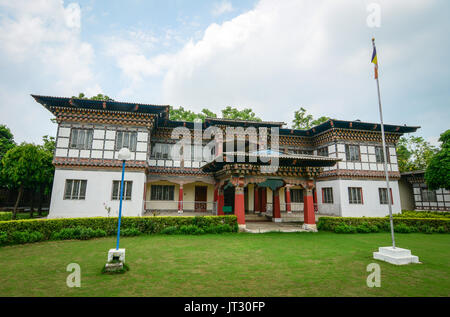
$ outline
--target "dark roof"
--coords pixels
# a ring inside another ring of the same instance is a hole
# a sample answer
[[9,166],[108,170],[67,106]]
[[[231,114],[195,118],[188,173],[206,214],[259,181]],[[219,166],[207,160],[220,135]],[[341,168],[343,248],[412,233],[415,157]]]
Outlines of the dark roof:
[[424,175],[425,171],[423,170],[416,170],[418,171],[403,172],[402,171],[401,176],[405,176],[418,175]]
[[[377,123],[373,123],[357,121],[349,121],[330,119],[325,122],[312,128],[307,130],[287,129],[280,129],[280,135],[312,136],[333,128],[340,128],[354,130],[379,131],[380,133],[381,129],[381,124]],[[384,128],[385,132],[410,133],[415,131],[421,127],[419,126],[393,125],[388,124],[384,124]]]
[[[295,154],[285,154],[285,153],[270,155],[272,154],[252,154],[241,152],[223,152],[222,155],[216,156],[214,160],[202,166],[202,170],[206,172],[214,172],[222,169],[224,165],[240,163],[260,165],[270,165],[270,160],[275,158],[279,160],[279,166],[288,166],[295,167],[293,166],[308,167],[319,167],[332,166],[342,159],[315,155]],[[226,162],[226,155],[234,155],[234,162]],[[237,156],[245,156],[245,162],[237,162]],[[250,162],[250,158],[254,158],[254,162]]]
[[[136,103],[112,101],[95,100],[74,98],[60,97],[46,96],[34,95],[30,95],[39,103],[46,107],[60,107],[75,108],[97,110],[119,111],[124,112],[159,114],[168,113],[169,109],[169,105],[156,105]],[[106,108],[103,107],[105,102]]]
[[246,127],[250,126],[261,127],[280,127],[284,125],[286,125],[287,124],[283,122],[265,121],[260,121],[240,120],[236,119],[218,118],[213,118],[209,117],[205,119],[206,124],[217,125],[221,124],[231,126],[241,126]]

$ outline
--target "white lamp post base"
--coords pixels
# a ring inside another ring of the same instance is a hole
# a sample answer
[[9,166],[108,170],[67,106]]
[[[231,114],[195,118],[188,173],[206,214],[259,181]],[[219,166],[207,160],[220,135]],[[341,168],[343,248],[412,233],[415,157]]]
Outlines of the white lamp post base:
[[125,249],[110,249],[108,252],[108,257],[107,262],[105,266],[105,271],[110,272],[121,271],[125,262]]
[[411,255],[411,251],[407,249],[399,248],[398,247],[394,248],[392,246],[388,247],[380,247],[378,252],[373,252],[373,258],[379,260],[387,262],[396,265],[404,265],[412,263],[420,263],[418,256]]

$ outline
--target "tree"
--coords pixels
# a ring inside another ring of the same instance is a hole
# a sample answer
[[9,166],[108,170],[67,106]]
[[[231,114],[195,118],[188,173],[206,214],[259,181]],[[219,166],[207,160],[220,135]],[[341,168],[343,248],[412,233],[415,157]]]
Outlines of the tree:
[[403,172],[419,170],[425,170],[434,154],[439,150],[421,137],[410,136],[408,137],[401,137],[397,145],[397,159],[399,167],[399,171]]
[[16,145],[14,141],[13,135],[10,130],[6,125],[0,125],[0,160],[1,160],[8,150],[12,148]]
[[[38,214],[42,216],[42,199],[43,195],[47,195],[51,192],[52,188],[54,175],[53,156],[56,145],[55,138],[51,136],[46,136],[43,137],[43,145],[38,146],[39,150],[40,164],[41,165],[40,170],[38,177],[37,189],[39,193],[38,210]],[[30,212],[32,213],[32,210]],[[32,217],[32,214],[30,216]]]
[[113,101],[115,100],[106,95],[100,94],[100,93],[95,96],[93,96],[89,98],[83,93],[82,92],[77,96],[72,96],[71,98],[77,99],[81,99],[98,100]]
[[16,216],[18,205],[21,199],[25,188],[33,188],[39,181],[41,176],[42,160],[41,162],[39,147],[33,144],[23,143],[9,150],[2,159],[2,166],[3,164],[2,174],[10,186],[16,188],[20,188],[13,212],[12,219],[16,219]]
[[324,116],[319,117],[318,119],[314,119],[312,115],[310,114],[306,114],[306,109],[302,107],[297,111],[295,111],[293,123],[293,128],[296,129],[306,130],[311,128],[324,122],[325,122],[331,118]]
[[434,190],[440,188],[444,188],[450,191],[450,128],[440,135],[439,141],[442,142],[441,149],[431,158],[426,170],[425,175],[425,180],[430,190]]
[[250,108],[246,108],[242,110],[239,110],[230,106],[228,106],[223,110],[222,111],[222,117],[226,119],[244,120],[249,121],[256,121],[258,122],[263,121],[258,117],[256,117],[255,113]]
[[193,111],[187,110],[185,110],[182,106],[177,109],[170,107],[169,112],[169,116],[171,120],[180,121],[184,121],[193,122],[197,119],[199,119],[203,122],[208,117],[216,118],[218,116],[217,115],[208,109],[204,109],[199,113],[194,113]]

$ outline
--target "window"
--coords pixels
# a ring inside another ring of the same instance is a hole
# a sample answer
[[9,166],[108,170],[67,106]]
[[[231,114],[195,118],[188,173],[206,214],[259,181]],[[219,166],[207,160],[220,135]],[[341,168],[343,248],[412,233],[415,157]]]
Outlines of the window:
[[291,194],[291,202],[296,203],[303,203],[304,200],[303,195],[303,189],[292,189],[290,190]]
[[308,150],[294,149],[289,149],[288,153],[289,152],[291,154],[298,154],[313,155],[313,151],[312,150]]
[[[376,162],[379,163],[384,163],[384,157],[383,148],[380,146],[379,146],[375,147]],[[389,163],[389,153],[388,148],[385,149],[387,150],[386,153],[387,163]]]
[[173,201],[174,199],[174,185],[152,185],[151,188],[151,200],[169,200]]
[[[388,204],[387,188],[379,188],[379,196],[380,204]],[[392,189],[390,188],[391,203],[393,204],[393,202]]]
[[119,150],[123,148],[127,148],[131,151],[136,151],[137,135],[137,133],[135,132],[121,131],[117,131],[116,142],[116,150]]
[[333,189],[331,188],[322,188],[322,203],[327,203],[332,204],[333,202]]
[[320,148],[317,151],[317,155],[322,156],[328,156],[328,146]]
[[346,160],[349,161],[360,161],[360,154],[359,145],[350,145],[346,144],[345,146],[346,156]]
[[362,188],[358,187],[348,187],[349,203],[352,204],[363,204]]
[[93,136],[93,130],[91,129],[79,129],[75,128],[71,130],[70,144],[70,148],[75,149],[91,149]]
[[160,159],[172,159],[171,150],[172,152],[172,144],[156,143],[154,143],[152,147],[152,153],[151,157],[153,158]]
[[434,190],[422,189],[421,191],[422,197],[422,201],[425,202],[436,202],[437,200],[436,193]]
[[[132,190],[132,181],[124,181],[123,198],[125,200],[131,200]],[[120,187],[121,181],[113,181],[112,192],[112,200],[119,200],[120,198]]]
[[64,199],[79,200],[84,200],[86,195],[86,192],[87,180],[75,180],[67,179],[66,182],[65,186]]

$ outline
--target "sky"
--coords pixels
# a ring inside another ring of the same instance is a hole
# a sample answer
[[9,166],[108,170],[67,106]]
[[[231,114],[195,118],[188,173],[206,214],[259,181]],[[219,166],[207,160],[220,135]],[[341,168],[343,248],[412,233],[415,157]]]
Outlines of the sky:
[[220,115],[220,110],[228,106],[251,109],[264,120],[286,122],[290,128],[296,110],[303,107],[315,117],[326,116],[337,119],[379,122],[377,91],[373,72],[371,38],[376,37],[381,95],[385,123],[418,126],[422,127],[413,135],[421,136],[436,146],[440,134],[450,128],[450,39],[449,0],[322,0],[218,0],[206,1],[194,0],[68,1],[50,0],[16,1],[0,0],[0,124],[6,124],[13,132],[16,142],[41,143],[42,135],[56,135],[56,125],[50,121],[52,115],[32,98],[30,94],[70,97],[82,92],[89,96],[103,93],[118,101],[171,105],[199,112],[205,107]]

